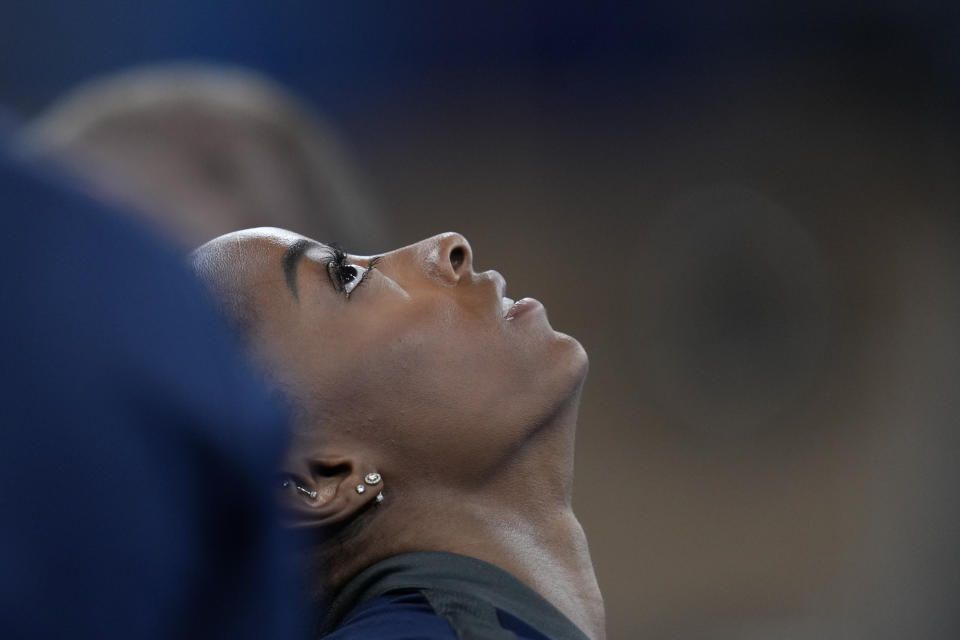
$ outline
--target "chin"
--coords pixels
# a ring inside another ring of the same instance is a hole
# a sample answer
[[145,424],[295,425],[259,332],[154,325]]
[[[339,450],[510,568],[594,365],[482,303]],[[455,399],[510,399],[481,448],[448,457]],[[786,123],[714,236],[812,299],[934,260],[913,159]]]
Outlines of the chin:
[[577,392],[586,378],[589,368],[589,356],[580,342],[571,336],[560,332],[555,332],[558,347],[558,351],[556,364],[569,372],[571,383],[575,385]]

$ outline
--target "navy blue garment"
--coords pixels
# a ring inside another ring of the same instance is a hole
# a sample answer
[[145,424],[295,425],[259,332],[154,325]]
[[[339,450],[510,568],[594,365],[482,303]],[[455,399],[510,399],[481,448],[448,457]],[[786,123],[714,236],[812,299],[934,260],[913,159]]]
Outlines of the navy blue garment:
[[331,634],[323,636],[326,640],[350,640],[362,638],[372,638],[388,640],[457,640],[456,633],[448,620],[437,614],[420,591],[405,591],[401,590],[387,595],[367,600],[352,610],[339,628]]
[[321,623],[320,634],[326,640],[359,640],[363,639],[394,640],[587,640],[587,636],[549,602],[508,572],[476,558],[445,552],[417,552],[397,555],[375,564],[351,579],[333,600]]
[[0,557],[0,638],[295,638],[302,627],[288,567],[280,561],[284,543],[269,482],[285,441],[285,421],[241,356],[236,341],[206,301],[200,286],[178,256],[126,218],[113,215],[52,177],[19,165],[0,152]]

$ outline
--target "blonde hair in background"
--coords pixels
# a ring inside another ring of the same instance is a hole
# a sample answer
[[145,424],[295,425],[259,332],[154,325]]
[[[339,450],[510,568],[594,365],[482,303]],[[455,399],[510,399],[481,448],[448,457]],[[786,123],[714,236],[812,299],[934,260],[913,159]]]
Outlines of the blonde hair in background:
[[223,233],[245,227],[281,225],[309,236],[346,243],[359,249],[378,248],[383,239],[383,223],[333,127],[284,88],[258,73],[238,68],[184,63],[135,68],[88,82],[57,101],[22,130],[21,145],[27,156],[64,165],[96,196],[142,213],[156,226],[187,246],[194,246]]

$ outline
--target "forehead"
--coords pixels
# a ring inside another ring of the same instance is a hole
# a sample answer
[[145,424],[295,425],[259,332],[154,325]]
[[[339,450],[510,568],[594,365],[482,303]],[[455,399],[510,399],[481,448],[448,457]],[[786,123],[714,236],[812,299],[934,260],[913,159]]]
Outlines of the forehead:
[[248,274],[280,269],[280,259],[289,248],[300,243],[308,243],[312,247],[322,248],[324,245],[294,232],[283,229],[270,227],[262,227],[233,232],[219,237],[211,241],[215,249],[214,253],[225,265]]
[[[234,232],[216,239],[221,263],[235,274],[242,286],[257,297],[263,297],[265,289],[272,290],[274,284],[285,281],[286,287],[280,288],[298,298],[297,272],[302,262],[327,263],[335,253],[332,247],[288,230],[270,227],[262,227]],[[276,290],[269,293],[276,294]]]
[[227,245],[231,244],[278,248],[282,251],[296,242],[309,239],[302,235],[285,229],[270,227],[261,227],[237,231],[218,238]]
[[281,269],[283,255],[291,245],[308,240],[301,235],[282,229],[267,227],[234,232],[217,237],[197,249],[193,254],[194,265],[200,275],[211,284],[221,296],[248,296],[256,289],[261,289],[265,281],[284,280]]

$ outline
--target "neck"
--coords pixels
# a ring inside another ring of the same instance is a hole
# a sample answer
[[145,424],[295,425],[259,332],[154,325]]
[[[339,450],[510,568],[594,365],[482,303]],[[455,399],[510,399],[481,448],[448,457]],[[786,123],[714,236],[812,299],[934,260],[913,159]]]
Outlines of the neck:
[[[339,550],[338,556],[350,561],[337,567],[330,577],[334,590],[362,569],[381,559],[409,551],[447,551],[475,557],[505,569],[542,595],[594,640],[605,639],[605,621],[603,604],[584,532],[571,507],[573,444],[578,403],[575,397],[530,438],[529,442],[503,470],[493,474],[496,479],[479,491],[466,496],[434,485],[413,488],[403,493],[403,504],[384,503],[376,517],[365,529],[371,533]],[[439,507],[445,514],[441,523],[435,518]]]

